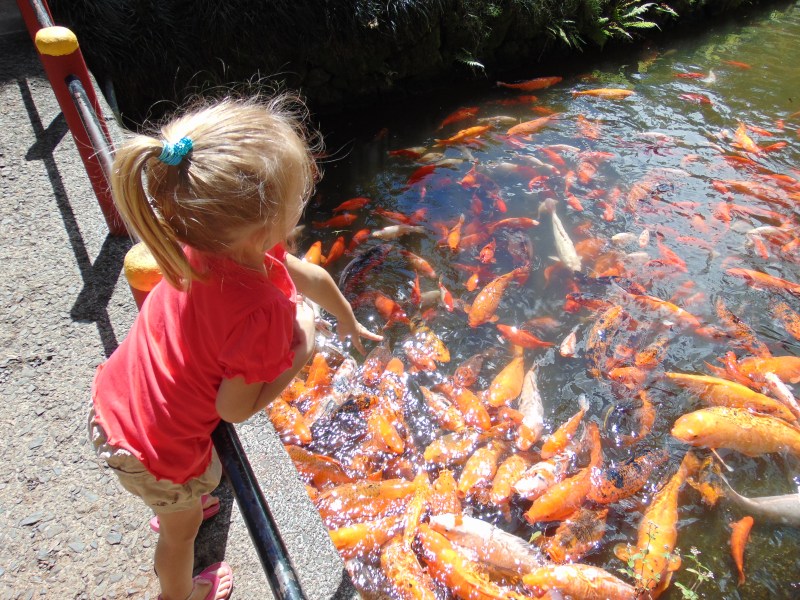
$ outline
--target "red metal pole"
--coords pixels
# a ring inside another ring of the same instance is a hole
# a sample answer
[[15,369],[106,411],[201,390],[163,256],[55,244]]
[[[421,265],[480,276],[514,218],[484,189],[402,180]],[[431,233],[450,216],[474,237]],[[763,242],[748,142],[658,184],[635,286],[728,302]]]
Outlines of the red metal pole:
[[109,150],[113,152],[113,144],[102,115],[102,111],[76,37],[69,29],[53,26],[49,8],[44,0],[17,0],[17,4],[36,47],[41,61],[74,140],[110,231],[114,235],[129,235],[114,205],[107,175],[98,159],[87,132],[68,90],[66,81],[69,76],[77,77],[81,82],[102,129]]

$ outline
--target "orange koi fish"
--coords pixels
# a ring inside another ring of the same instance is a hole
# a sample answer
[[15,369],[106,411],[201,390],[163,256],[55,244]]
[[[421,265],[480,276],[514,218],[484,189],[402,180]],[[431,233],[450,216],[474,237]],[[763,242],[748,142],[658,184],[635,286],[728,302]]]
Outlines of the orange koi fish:
[[473,142],[482,135],[491,130],[493,126],[489,123],[484,125],[478,125],[461,130],[449,138],[443,139],[435,139],[435,145],[439,146],[454,145]]
[[350,243],[348,244],[347,251],[351,253],[361,244],[369,238],[371,233],[370,229],[365,228],[360,230],[355,233],[351,239]]
[[484,287],[478,294],[474,300],[469,311],[468,320],[470,326],[475,327],[488,322],[495,317],[495,312],[511,280],[527,273],[528,268],[517,268],[510,272],[496,278]]
[[610,345],[613,341],[615,332],[628,328],[632,320],[631,316],[625,311],[621,305],[614,305],[604,311],[593,324],[586,339],[585,353],[588,360],[590,373],[597,378],[606,371]]
[[788,333],[797,340],[800,340],[800,315],[794,311],[784,302],[780,302],[775,305],[774,310],[775,317],[780,321]]
[[478,564],[471,561],[455,549],[447,538],[425,524],[421,524],[419,529],[418,538],[422,548],[422,557],[428,567],[428,572],[437,580],[444,584],[457,597],[463,599],[479,598],[483,600],[528,600],[527,596],[522,595],[491,581],[482,573]]
[[476,116],[479,110],[479,107],[463,107],[458,109],[449,115],[443,120],[438,129],[441,129],[450,124],[469,119]]
[[303,260],[310,263],[318,266],[322,264],[324,258],[322,255],[322,241],[315,241],[307,251],[304,256]]
[[563,451],[568,445],[575,435],[588,407],[585,400],[580,398],[580,410],[554,432],[544,440],[541,451],[541,458],[547,459],[556,455]]
[[444,395],[433,391],[426,387],[420,386],[424,401],[432,416],[441,427],[450,431],[458,431],[464,428],[466,424],[464,417],[460,410]]
[[295,445],[285,445],[286,450],[299,474],[300,479],[318,489],[330,485],[340,485],[352,482],[352,478],[347,474],[341,464],[337,460],[320,454],[316,454]]
[[451,292],[446,288],[442,281],[441,276],[439,279],[438,285],[440,292],[440,296],[441,302],[445,307],[448,312],[453,312],[455,307],[455,302]]
[[406,355],[419,370],[436,370],[436,363],[446,363],[450,361],[450,355],[449,351],[440,338],[419,318],[411,318],[412,337],[402,345]]
[[443,514],[447,514],[460,515],[462,510],[461,503],[456,490],[457,483],[452,472],[446,469],[441,469],[437,478],[430,486],[427,493],[427,500],[431,516]]
[[514,83],[497,82],[497,86],[507,88],[523,91],[532,91],[547,88],[562,81],[563,78],[558,76],[552,76],[548,77],[541,77]]
[[696,104],[707,105],[711,105],[712,101],[707,95],[698,93],[681,93],[678,97],[682,99]]
[[731,553],[738,571],[738,586],[745,584],[745,576],[743,568],[744,554],[744,550],[754,521],[751,516],[746,516],[731,525],[731,537],[730,541],[731,549]]
[[560,524],[554,535],[547,540],[545,550],[552,560],[557,563],[576,562],[598,547],[605,533],[608,509],[593,510],[586,508],[581,508],[571,517]]
[[645,454],[631,458],[620,465],[615,467],[609,467],[593,475],[593,487],[586,497],[597,504],[606,505],[616,503],[637,493],[648,481],[653,470],[667,461],[669,457],[664,450],[653,450]]
[[427,177],[433,174],[438,165],[434,164],[428,164],[420,167],[415,170],[411,175],[407,181],[407,185],[410,186],[423,180]]
[[479,261],[485,264],[492,263],[496,262],[494,255],[495,255],[496,245],[496,240],[493,238],[490,243],[485,246],[481,250],[479,254]]
[[343,236],[338,236],[331,248],[325,260],[323,261],[322,266],[326,268],[333,264],[339,258],[344,255],[345,247],[345,241]]
[[732,268],[725,270],[728,274],[745,279],[747,284],[755,289],[766,289],[782,291],[787,291],[795,295],[800,295],[800,284],[783,279],[758,271],[741,268]]
[[[625,562],[633,560],[633,570],[640,582],[637,587],[638,597],[657,598],[669,586],[673,572],[680,568],[681,562],[680,556],[673,553],[677,539],[678,499],[679,492],[690,471],[690,463],[697,460],[693,457],[689,460],[685,457],[678,470],[669,481],[654,497],[644,514],[639,527],[636,547],[620,544],[614,547],[616,557]],[[659,551],[649,551],[655,548]]]
[[748,456],[753,457],[768,453],[785,452],[800,456],[800,430],[783,420],[772,416],[755,414],[744,409],[716,406],[683,415],[676,420],[671,432],[672,437],[696,447],[721,448],[729,448]]
[[356,197],[351,199],[350,199],[343,202],[336,207],[332,209],[332,212],[338,212],[354,210],[358,210],[363,208],[371,202],[370,198],[362,197]]
[[585,138],[595,140],[599,139],[601,132],[599,121],[591,121],[582,115],[578,115],[577,119],[577,123],[580,134]]
[[423,147],[413,147],[411,148],[401,149],[389,151],[386,153],[390,156],[398,156],[415,160],[420,158],[427,152],[427,148]]
[[560,597],[577,598],[584,600],[634,600],[638,597],[636,589],[615,576],[598,567],[579,563],[574,564],[552,565],[537,568],[523,575],[523,583],[538,597],[542,596],[550,590],[555,590]]
[[641,404],[636,411],[638,416],[639,429],[628,434],[623,434],[619,436],[619,442],[622,447],[629,446],[639,441],[650,433],[654,424],[656,416],[656,411],[652,403],[646,390],[640,390],[638,394]]
[[744,385],[724,379],[708,376],[668,372],[664,375],[676,384],[693,392],[708,404],[748,410],[777,417],[793,423],[796,419],[794,415],[788,407],[781,402],[752,390]]
[[417,483],[402,479],[391,479],[377,482],[370,481],[344,484],[325,491],[316,498],[315,504],[326,526],[332,529],[355,522],[385,517],[403,510],[416,490]]
[[635,92],[631,90],[612,88],[597,88],[599,89],[594,89],[579,91],[573,91],[572,93],[573,97],[590,96],[608,100],[621,100],[635,94]]
[[477,429],[466,428],[450,434],[443,435],[435,439],[424,450],[423,457],[427,463],[437,466],[444,466],[461,463],[469,457],[482,439]]
[[495,231],[499,229],[522,230],[540,225],[538,221],[527,217],[511,217],[491,223],[486,227],[489,235],[493,235]]
[[414,269],[421,274],[432,279],[437,279],[437,273],[427,260],[408,250],[400,250],[401,255],[405,258]]
[[315,355],[309,368],[305,383],[305,390],[312,392],[316,392],[316,396],[322,394],[330,387],[333,376],[333,372],[327,362],[325,355],[319,351]]
[[391,584],[392,589],[400,600],[436,600],[435,585],[432,579],[420,564],[410,545],[404,542],[402,537],[397,536],[384,547],[381,553],[380,561],[382,570]]
[[702,324],[696,316],[681,308],[669,302],[656,297],[644,294],[632,294],[633,297],[637,304],[648,310],[661,314],[664,318],[673,319],[678,323],[687,327],[698,328]]
[[800,357],[792,356],[777,356],[775,357],[746,357],[739,360],[736,366],[737,370],[744,375],[752,379],[761,379],[768,373],[773,373],[778,376],[781,380],[791,383],[796,383],[800,382]]
[[524,514],[526,521],[531,524],[546,521],[562,520],[570,516],[581,506],[592,487],[591,475],[602,461],[602,454],[599,430],[596,423],[592,422],[587,425],[587,432],[591,440],[591,457],[589,465],[574,475],[548,488],[540,497],[533,501],[532,505]]
[[749,136],[747,132],[747,127],[744,123],[740,122],[738,127],[734,135],[734,141],[732,145],[747,152],[756,153],[760,153],[761,149]]
[[299,410],[285,401],[281,398],[277,398],[268,405],[266,411],[276,431],[283,442],[293,444],[309,444],[312,440],[312,436],[311,431],[302,414]]
[[376,214],[380,216],[395,222],[405,224],[411,224],[411,218],[403,213],[392,211],[378,207],[372,210],[372,213]]
[[746,69],[750,69],[753,67],[751,65],[746,63],[733,60],[723,60],[722,62],[731,66],[737,67],[738,68],[748,70]]
[[400,531],[403,525],[403,515],[396,515],[375,520],[344,526],[337,529],[329,530],[329,536],[340,555],[346,560],[359,556],[367,556],[375,552]]
[[506,405],[519,396],[522,389],[524,374],[525,376],[524,361],[524,356],[520,347],[519,350],[515,350],[515,355],[512,359],[495,377],[490,385],[487,396],[489,404],[493,407],[497,408]]
[[464,498],[471,494],[476,488],[488,485],[495,477],[500,459],[508,450],[508,444],[499,440],[491,440],[488,444],[476,450],[465,463],[458,481],[457,491],[460,498]]
[[447,246],[453,251],[458,250],[461,237],[462,228],[465,218],[464,214],[461,214],[457,222],[449,231],[446,237]]
[[772,356],[770,352],[764,343],[757,339],[755,332],[744,322],[727,308],[722,298],[719,298],[715,304],[716,311],[725,329],[735,338],[735,342],[742,347],[759,356],[766,357]]
[[529,462],[525,457],[520,454],[512,454],[499,465],[492,481],[491,498],[492,502],[497,505],[503,505],[509,501],[513,492],[513,486],[522,476],[530,466]]
[[312,226],[315,228],[345,228],[350,226],[358,217],[358,216],[354,214],[345,213],[343,214],[337,215],[325,221],[320,222],[316,221],[312,222]]
[[559,113],[555,113],[553,114],[523,122],[513,126],[507,130],[506,135],[511,136],[521,136],[533,134],[548,126],[561,115]]
[[365,359],[361,369],[361,378],[364,383],[369,386],[373,386],[379,383],[388,363],[392,358],[391,350],[386,345],[378,345],[369,352]]
[[483,403],[480,398],[467,388],[448,388],[449,395],[462,413],[467,424],[487,431],[491,426],[491,418]]
[[484,361],[489,353],[481,352],[469,358],[460,364],[455,371],[453,377],[453,384],[457,387],[470,387],[476,382],[481,370]]
[[704,459],[701,464],[696,475],[687,478],[687,483],[699,493],[704,503],[710,507],[715,506],[719,499],[726,495],[719,482],[721,478],[721,472],[717,462],[710,456]]

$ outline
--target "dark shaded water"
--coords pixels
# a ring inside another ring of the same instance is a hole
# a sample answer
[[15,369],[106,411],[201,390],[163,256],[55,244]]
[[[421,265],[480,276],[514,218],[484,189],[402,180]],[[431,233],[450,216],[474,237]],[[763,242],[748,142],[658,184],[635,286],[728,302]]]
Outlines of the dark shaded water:
[[[496,312],[500,323],[521,326],[533,319],[551,318],[553,322],[532,331],[556,347],[525,350],[525,368],[540,360],[539,385],[544,399],[546,436],[576,412],[581,393],[590,402],[587,418],[603,425],[603,447],[606,464],[663,447],[672,458],[633,501],[613,506],[602,546],[584,560],[625,578],[611,548],[620,541],[635,541],[642,510],[687,449],[669,434],[676,417],[701,407],[697,398],[662,379],[665,371],[705,374],[729,350],[741,358],[753,353],[735,334],[714,339],[666,322],[670,318],[631,302],[624,303],[636,327],[610,332],[620,367],[633,364],[623,349],[641,350],[662,335],[669,341],[659,365],[646,371],[641,386],[648,390],[658,412],[652,433],[633,447],[619,447],[614,421],[636,392],[604,375],[594,377],[582,349],[599,312],[565,303],[566,295],[575,291],[618,304],[628,290],[674,302],[708,326],[724,328],[718,301],[749,327],[773,355],[800,355],[800,346],[775,315],[778,301],[800,312],[798,295],[770,288],[755,289],[727,269],[746,268],[800,283],[800,252],[791,242],[798,238],[800,183],[800,5],[782,5],[741,22],[722,25],[663,46],[632,50],[629,57],[601,63],[590,72],[569,75],[550,88],[529,92],[498,88],[376,118],[366,127],[343,123],[331,126],[324,177],[299,249],[321,239],[326,254],[336,238],[367,228],[373,231],[396,223],[374,211],[375,207],[417,217],[424,231],[389,241],[371,238],[329,267],[335,278],[354,256],[385,242],[395,247],[363,281],[349,282],[360,320],[378,330],[386,322],[365,292],[376,290],[396,301],[410,316],[418,311],[411,301],[414,270],[398,250],[407,249],[427,259],[456,300],[453,313],[438,302],[425,314],[427,325],[446,343],[452,358],[435,373],[413,373],[409,379],[424,384],[449,376],[467,357],[493,348],[497,353],[485,363],[475,390],[484,390],[511,358],[511,349],[492,322],[470,328],[464,308],[491,279],[531,261],[528,281],[509,285]],[[708,509],[694,490],[685,485],[680,496],[679,549],[684,556],[694,547],[714,578],[695,587],[701,598],[800,598],[800,531],[756,521],[745,554],[746,585],[739,587],[729,548],[729,524],[743,515],[725,502]],[[800,479],[800,461],[772,454],[753,458],[722,449],[733,486],[749,497],[797,492]],[[556,211],[582,257],[578,275],[559,268],[550,215],[538,213],[547,198],[557,200]],[[358,437],[344,433],[352,425],[343,414],[337,427],[317,428],[311,448],[341,458],[358,446]],[[332,208],[355,196],[372,201],[347,228],[312,228],[309,223],[333,217]],[[541,529],[519,518],[529,503],[514,504],[514,519],[507,523],[498,511],[473,510],[525,539]],[[440,242],[464,214],[463,235],[485,232],[480,244],[454,251]],[[482,246],[495,239],[497,261],[488,264],[475,291],[465,288]],[[663,598],[684,598],[678,583],[692,589],[697,579],[686,560]],[[555,114],[547,126],[527,136],[507,136],[511,124]],[[572,95],[575,91],[617,87],[636,92],[622,101]],[[435,142],[482,123],[493,127],[470,142],[440,145]],[[406,324],[394,324],[383,331],[397,356],[406,359],[399,345],[410,335]],[[489,225],[507,217],[532,217],[541,224],[521,232]],[[576,357],[561,357],[557,346],[575,329],[578,341]],[[438,128],[446,116],[463,107],[476,108],[476,115]],[[437,280],[421,277],[421,292],[437,290]],[[627,244],[613,244],[612,235],[633,233]],[[422,445],[437,435],[434,430],[416,433]],[[764,151],[745,150],[743,133]],[[421,156],[406,156],[391,152],[411,148]],[[587,159],[595,163],[596,173],[581,165]],[[480,174],[474,185],[468,174]]]

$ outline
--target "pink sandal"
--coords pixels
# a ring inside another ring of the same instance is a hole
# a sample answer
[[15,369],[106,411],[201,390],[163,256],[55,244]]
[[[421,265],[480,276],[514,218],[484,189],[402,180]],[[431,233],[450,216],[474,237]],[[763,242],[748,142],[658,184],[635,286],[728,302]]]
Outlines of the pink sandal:
[[[195,585],[198,581],[202,581],[211,583],[211,587],[204,600],[225,600],[229,598],[233,588],[233,577],[232,570],[228,564],[224,562],[218,562],[208,567],[192,579]],[[161,594],[157,600],[162,600]]]
[[[203,521],[204,521],[218,514],[220,510],[220,501],[203,509]],[[153,531],[157,533],[159,532],[159,520],[157,515],[150,519],[150,526]],[[209,495],[201,495],[201,503],[203,504],[207,502]]]

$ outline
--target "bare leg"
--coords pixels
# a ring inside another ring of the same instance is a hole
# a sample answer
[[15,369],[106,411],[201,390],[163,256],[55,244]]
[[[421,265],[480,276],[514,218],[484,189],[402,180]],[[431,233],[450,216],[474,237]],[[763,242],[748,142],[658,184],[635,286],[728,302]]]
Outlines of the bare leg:
[[194,560],[194,542],[202,520],[202,509],[199,499],[194,507],[187,510],[159,515],[160,527],[159,537],[155,552],[155,567],[160,583],[162,600],[184,600],[205,597],[211,584],[200,582],[193,591],[192,573]]

